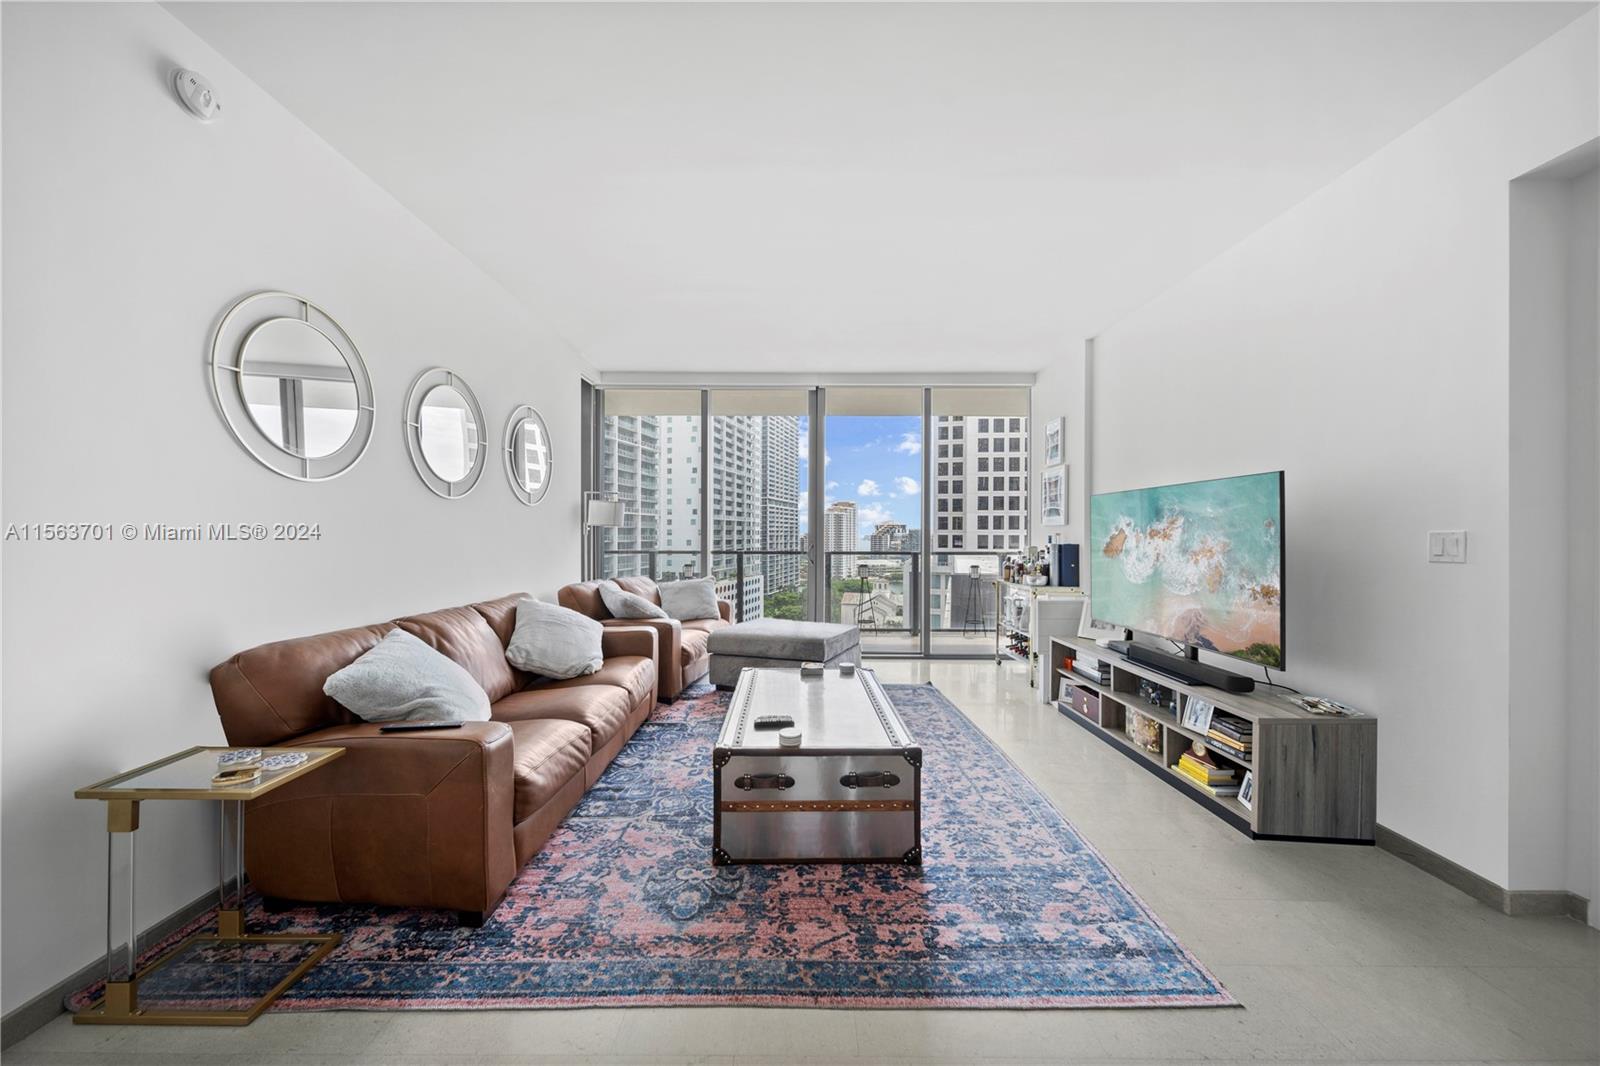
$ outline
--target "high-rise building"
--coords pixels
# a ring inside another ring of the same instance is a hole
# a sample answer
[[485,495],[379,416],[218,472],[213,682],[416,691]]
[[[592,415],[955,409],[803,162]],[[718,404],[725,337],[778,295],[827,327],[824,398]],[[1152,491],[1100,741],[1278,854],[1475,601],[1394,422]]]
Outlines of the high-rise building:
[[[712,574],[720,581],[735,582],[740,568],[737,552],[761,548],[763,475],[761,418],[745,415],[724,415],[711,418],[710,466],[711,476],[711,534],[710,543]],[[746,555],[745,560],[745,581],[734,602],[739,609],[739,619],[747,621],[762,617],[764,593],[759,557]]]
[[868,540],[872,553],[898,553],[907,550],[905,546],[909,536],[906,524],[898,522],[879,522]]
[[[966,574],[973,563],[980,563],[986,574],[996,569],[995,556],[1022,551],[1027,547],[1029,430],[1026,417],[937,416],[934,421],[931,549],[930,606],[937,625],[949,626],[953,597],[949,595],[953,574]],[[942,551],[995,553],[987,559],[938,554]]]
[[[823,548],[825,552],[852,552],[860,547],[857,519],[857,504],[853,501],[844,500],[830,504],[824,513]],[[854,555],[833,556],[829,572],[831,581],[854,574],[856,564]]]
[[[600,559],[600,572],[608,576],[648,576],[650,559],[644,553],[656,547],[661,503],[658,480],[661,457],[659,419],[655,416],[619,416],[606,419],[602,443],[601,490],[619,496],[626,518],[624,526],[605,530],[601,546],[608,551]],[[640,554],[610,554],[630,551]]]
[[700,451],[700,419],[695,416],[660,416],[659,466],[653,472],[659,480],[658,577],[666,579],[698,571],[702,524],[700,509],[701,458]]
[[[800,548],[799,479],[799,417],[775,415],[760,417],[761,487],[761,546],[770,551],[796,551]],[[764,559],[765,591],[772,592],[796,588],[801,584],[802,562],[799,555],[771,555]]]

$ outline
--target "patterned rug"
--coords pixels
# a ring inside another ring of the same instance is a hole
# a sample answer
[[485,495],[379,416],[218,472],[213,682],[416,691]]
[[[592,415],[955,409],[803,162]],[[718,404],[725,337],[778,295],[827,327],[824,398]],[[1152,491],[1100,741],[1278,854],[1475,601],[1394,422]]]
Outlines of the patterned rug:
[[[923,866],[713,866],[710,861],[712,806],[710,753],[728,698],[708,689],[658,709],[514,884],[491,920],[478,931],[458,928],[452,915],[407,909],[325,905],[269,915],[252,905],[247,921],[252,931],[340,931],[345,941],[272,1008],[279,1011],[412,1008],[461,1009],[687,1005],[1022,1008],[1223,1006],[1236,1002],[1013,763],[933,686],[891,685],[885,689],[927,753],[923,774]],[[229,977],[207,978],[207,967],[171,967],[162,998],[221,1002],[234,993]],[[99,993],[96,986],[73,996],[68,1006],[78,1009]]]

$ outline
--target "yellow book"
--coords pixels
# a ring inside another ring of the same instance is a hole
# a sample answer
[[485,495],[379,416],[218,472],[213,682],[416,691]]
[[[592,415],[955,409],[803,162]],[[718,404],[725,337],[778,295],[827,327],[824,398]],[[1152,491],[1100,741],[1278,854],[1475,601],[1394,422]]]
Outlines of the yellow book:
[[1180,757],[1180,767],[1187,770],[1198,779],[1214,784],[1229,782],[1233,779],[1233,770],[1209,766],[1186,753]]

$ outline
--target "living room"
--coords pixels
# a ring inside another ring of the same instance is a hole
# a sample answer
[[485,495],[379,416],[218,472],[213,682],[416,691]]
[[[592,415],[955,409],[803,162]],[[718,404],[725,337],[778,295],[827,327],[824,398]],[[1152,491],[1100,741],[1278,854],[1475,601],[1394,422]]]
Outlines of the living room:
[[[1596,312],[1600,17],[1592,3],[588,4],[5,3],[0,6],[4,355],[0,1056],[16,1063],[1578,1061],[1600,1060],[1600,438]],[[85,609],[113,612],[80,656]]]

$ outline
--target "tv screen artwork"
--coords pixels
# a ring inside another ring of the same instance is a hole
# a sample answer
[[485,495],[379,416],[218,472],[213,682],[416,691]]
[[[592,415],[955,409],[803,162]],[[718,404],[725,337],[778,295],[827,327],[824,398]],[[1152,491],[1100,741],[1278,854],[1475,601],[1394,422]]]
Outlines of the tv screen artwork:
[[1095,495],[1090,509],[1091,610],[1095,619],[1169,638],[1274,668],[1284,666],[1282,567],[1282,471]]

